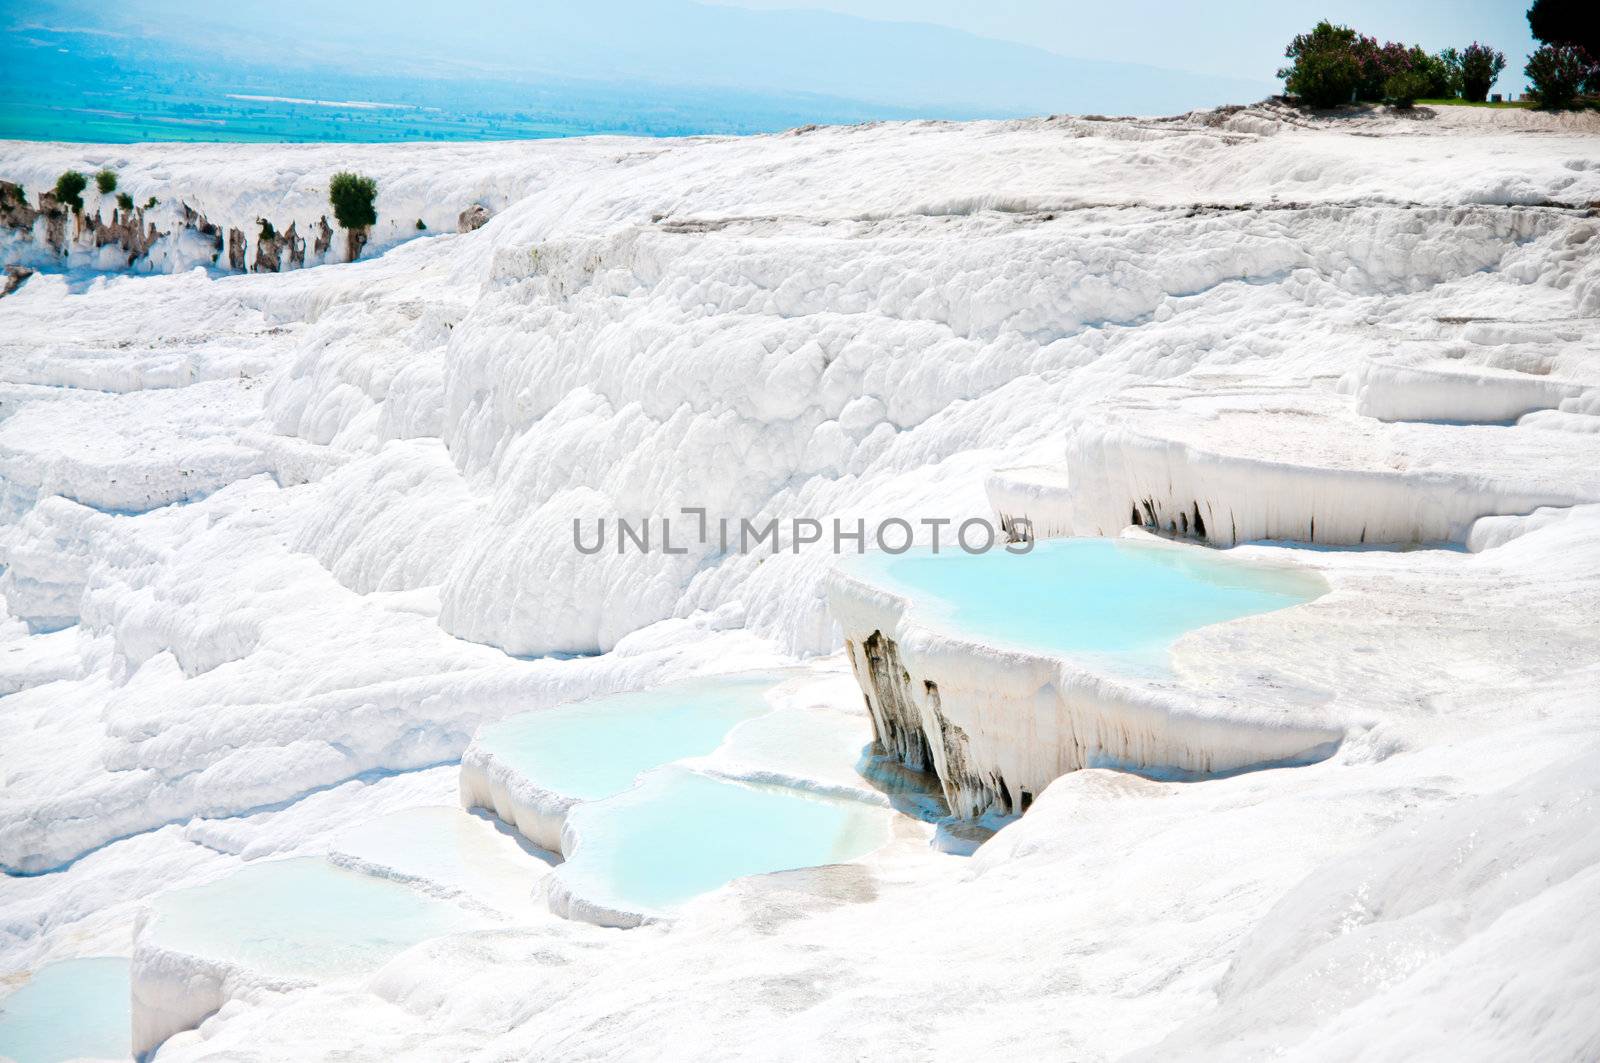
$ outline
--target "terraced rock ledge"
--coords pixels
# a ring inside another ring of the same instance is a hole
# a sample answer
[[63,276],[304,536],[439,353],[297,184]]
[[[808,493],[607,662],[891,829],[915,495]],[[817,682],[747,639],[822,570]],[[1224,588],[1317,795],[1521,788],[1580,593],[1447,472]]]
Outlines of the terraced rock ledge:
[[[1344,734],[1344,726],[1311,703],[1270,697],[1262,690],[1207,690],[1186,683],[1165,666],[1159,640],[1145,640],[1140,654],[1032,647],[1024,639],[988,638],[958,626],[947,608],[938,608],[900,588],[845,566],[835,571],[828,587],[830,608],[844,631],[846,651],[871,713],[878,746],[911,769],[936,773],[952,812],[968,818],[1023,812],[1051,780],[1084,767],[1112,767],[1171,777],[1227,772],[1265,765],[1308,762],[1330,755]],[[1126,549],[1151,556],[1150,564],[1194,565],[1194,547],[1142,542]],[[1120,607],[1087,591],[1061,593],[1058,616]],[[1016,558],[1036,573],[1095,562],[1068,555]],[[1300,584],[1302,601],[1325,591],[1327,585],[1311,572],[1265,573]],[[1164,607],[1130,588],[1126,595],[1134,611]],[[1053,626],[1055,617],[1018,616],[1018,625]]]

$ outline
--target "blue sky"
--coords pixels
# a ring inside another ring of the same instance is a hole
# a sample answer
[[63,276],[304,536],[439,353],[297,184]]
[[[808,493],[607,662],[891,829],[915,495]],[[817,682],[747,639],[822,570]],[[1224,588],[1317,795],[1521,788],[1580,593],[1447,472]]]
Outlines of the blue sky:
[[1482,41],[1505,52],[1508,64],[1496,90],[1521,92],[1524,58],[1535,47],[1524,15],[1529,2],[1478,0],[1277,0],[1267,3],[1244,0],[1114,0],[822,0],[712,0],[731,6],[765,9],[822,9],[877,19],[931,22],[998,39],[1026,43],[1068,56],[1138,63],[1230,77],[1272,81],[1288,39],[1324,18],[1345,23],[1375,37],[1420,44],[1430,51]]

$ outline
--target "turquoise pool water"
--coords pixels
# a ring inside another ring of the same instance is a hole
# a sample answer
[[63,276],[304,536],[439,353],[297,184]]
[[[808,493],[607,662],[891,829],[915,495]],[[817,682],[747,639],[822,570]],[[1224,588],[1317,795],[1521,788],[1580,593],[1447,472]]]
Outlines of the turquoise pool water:
[[[822,798],[797,788],[730,781],[697,771],[683,763],[716,752],[740,724],[782,718],[766,696],[785,676],[766,672],[703,679],[525,713],[481,730],[476,741],[536,787],[579,801],[566,815],[567,835],[578,841],[553,875],[582,901],[624,912],[654,914],[743,876],[855,859],[887,842],[893,813],[882,805],[845,797]],[[779,776],[860,781],[854,769],[863,743],[785,742],[781,724],[773,732],[748,733],[747,748],[733,759]]]
[[821,798],[778,787],[756,786],[710,778],[682,768],[670,767],[650,774],[638,787],[607,800],[578,806],[568,818],[579,839],[578,851],[555,873],[582,898],[624,911],[658,912],[742,876],[854,860],[889,841],[892,812],[855,801]]
[[454,904],[433,899],[397,883],[344,870],[314,856],[252,864],[217,882],[164,894],[152,904],[157,919],[148,932],[157,946],[200,957],[236,963],[260,974],[299,978],[339,977],[371,971],[403,950],[425,939],[480,926],[482,921]]
[[1327,584],[1315,573],[1227,558],[1205,548],[1111,539],[1069,538],[1041,541],[1026,555],[997,550],[975,556],[958,551],[863,555],[842,561],[849,573],[911,599],[912,616],[926,625],[1002,647],[1071,655],[1101,656],[1148,664],[1161,663],[1172,640],[1195,628],[1296,605],[1326,594]]
[[127,1060],[131,1054],[131,1017],[129,961],[125,958],[92,958],[63,961],[40,968],[26,984],[0,999],[0,1055],[24,1063],[50,1063],[79,1058]]
[[476,741],[544,790],[584,800],[598,800],[627,790],[641,774],[670,762],[713,752],[736,723],[771,711],[763,695],[780,680],[776,675],[762,674],[673,684],[649,691],[614,696],[524,713],[481,729]]

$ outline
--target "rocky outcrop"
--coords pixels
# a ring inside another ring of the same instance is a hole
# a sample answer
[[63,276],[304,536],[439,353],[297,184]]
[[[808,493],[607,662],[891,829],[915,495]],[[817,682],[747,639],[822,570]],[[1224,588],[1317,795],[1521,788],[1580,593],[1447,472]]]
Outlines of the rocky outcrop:
[[262,222],[263,228],[256,246],[256,253],[250,269],[254,272],[279,272],[281,265],[283,247],[281,243],[282,238],[266,224]]
[[878,747],[913,771],[932,772],[935,765],[921,713],[909,694],[910,675],[901,662],[897,645],[878,630],[862,641],[859,652],[853,643],[847,643],[848,654],[866,697]]
[[146,222],[143,211],[136,208],[126,211],[115,209],[110,222],[102,222],[98,213],[92,215],[80,214],[77,220],[78,240],[91,242],[98,248],[116,245],[127,255],[127,264],[147,255],[154,244],[164,233],[159,232],[153,222]]
[[461,212],[458,218],[458,233],[467,233],[477,230],[487,223],[493,215],[483,204],[475,204]]
[[24,189],[19,185],[5,181],[0,181],[0,225],[15,230],[31,230],[40,213],[29,205]]
[[17,290],[28,277],[32,276],[35,271],[27,267],[13,264],[5,267],[3,283],[0,283],[0,297],[6,296]]
[[284,268],[289,269],[298,269],[303,267],[305,263],[305,240],[297,234],[295,222],[291,222],[283,234],[287,244],[285,251],[286,258]]
[[237,228],[230,228],[228,232],[227,241],[228,265],[231,270],[241,272],[246,269],[246,241],[243,232]]
[[[176,262],[192,264],[208,251],[212,265],[233,272],[280,272],[302,268],[309,262],[328,262],[336,234],[326,215],[318,217],[308,236],[300,235],[293,221],[280,231],[269,219],[258,218],[259,236],[252,236],[248,228],[219,226],[185,202],[176,202],[176,223],[163,230],[146,213],[158,202],[152,198],[146,207],[114,208],[106,221],[99,212],[75,211],[59,203],[52,191],[39,192],[32,203],[22,185],[0,179],[0,230],[16,233],[23,241],[62,256],[95,252],[90,264],[97,269],[128,268],[145,259],[152,268],[172,268]],[[346,231],[346,260],[358,260],[371,239],[370,228]],[[481,204],[462,213],[463,231],[481,226],[491,215]],[[156,246],[167,237],[181,237],[164,252]],[[105,249],[119,248],[126,257],[121,264]]]
[[[146,221],[143,210],[135,208],[130,210],[114,209],[110,221],[103,221],[99,213],[74,212],[70,216],[70,241],[80,245],[89,245],[96,249],[117,246],[126,253],[128,263],[146,255],[157,240],[166,234],[158,231],[153,223]],[[51,191],[39,194],[37,208],[30,205],[22,188],[11,182],[0,181],[0,225],[20,233],[34,234],[38,220],[45,219],[43,243],[58,255],[69,251],[69,212],[59,204]]]
[[298,236],[295,224],[291,223],[283,232],[277,232],[268,221],[257,219],[261,227],[252,272],[279,272],[286,269],[299,269],[305,264],[305,241]]
[[325,215],[320,217],[313,235],[313,255],[317,258],[322,258],[330,248],[332,243],[333,231]]
[[902,660],[896,641],[876,630],[858,644],[847,638],[846,650],[871,715],[877,749],[913,771],[935,774],[953,812],[967,819],[990,813],[1008,815],[1024,811],[1034,795],[1024,787],[1013,794],[1001,769],[992,765],[986,770],[971,763],[968,734],[944,714],[938,684],[930,679],[914,679]]
[[67,208],[61,206],[52,192],[44,192],[39,195],[38,214],[45,218],[45,244],[59,252],[66,248],[68,213]]
[[224,246],[221,228],[208,221],[204,215],[195,211],[186,203],[180,203],[180,218],[184,227],[209,240],[214,248],[212,255],[213,263],[219,259]]

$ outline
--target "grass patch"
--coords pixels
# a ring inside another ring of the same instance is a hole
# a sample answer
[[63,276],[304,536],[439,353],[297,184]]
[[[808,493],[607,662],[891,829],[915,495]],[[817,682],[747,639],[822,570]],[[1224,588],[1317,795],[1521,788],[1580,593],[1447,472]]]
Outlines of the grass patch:
[[1475,102],[1469,101],[1459,98],[1417,98],[1414,103],[1432,106],[1456,106],[1503,109],[1533,109],[1536,105],[1531,101],[1505,101],[1497,103],[1491,101]]

